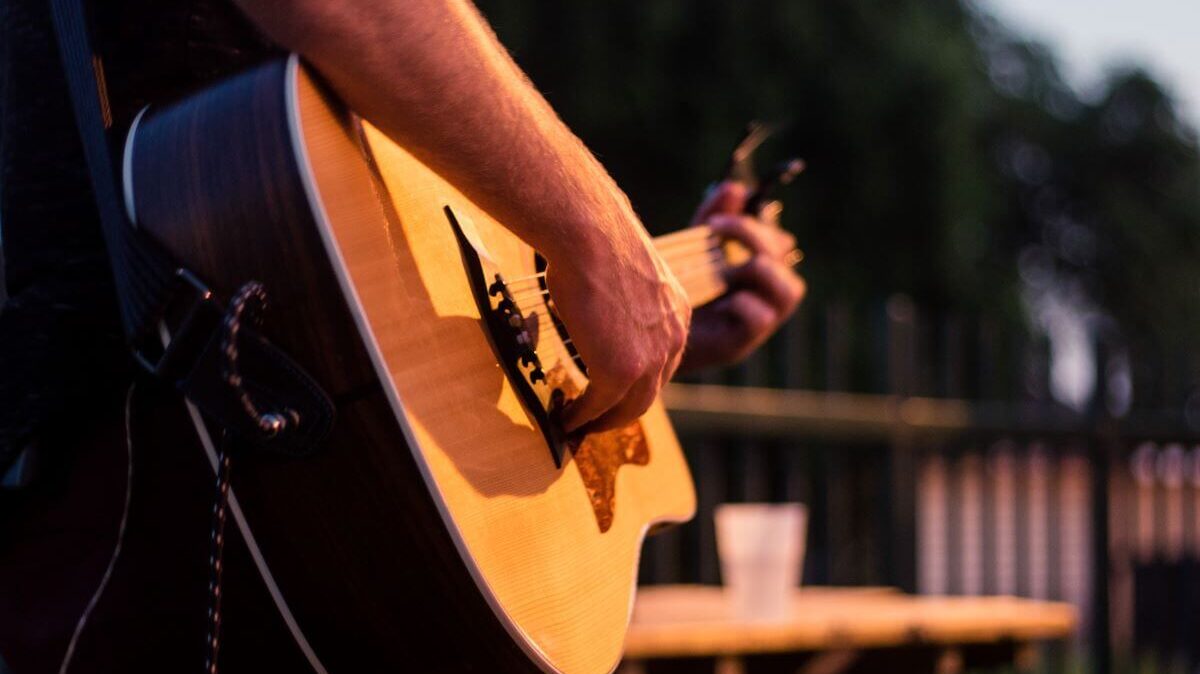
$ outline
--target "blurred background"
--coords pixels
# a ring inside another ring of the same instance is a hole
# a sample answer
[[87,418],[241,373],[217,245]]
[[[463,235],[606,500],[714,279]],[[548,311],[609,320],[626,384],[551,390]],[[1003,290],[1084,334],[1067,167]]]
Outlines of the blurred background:
[[479,5],[522,67],[624,187],[652,231],[663,234],[686,224],[705,186],[717,178],[738,135],[751,119],[787,124],[761,159],[803,156],[810,167],[785,194],[784,225],[799,237],[810,294],[795,320],[743,367],[694,377],[667,394],[698,483],[701,510],[692,524],[649,541],[642,569],[643,583],[719,582],[711,509],[722,501],[803,501],[812,508],[805,583],[896,586],[920,593],[1007,594],[1068,600],[1079,607],[1082,624],[1075,641],[1042,659],[1052,671],[1194,671],[1200,660],[1200,376],[1200,274],[1200,158],[1195,130],[1200,114],[1200,42],[1186,32],[1200,24],[1200,5],[1172,1],[992,0],[761,0],[756,2],[639,0],[569,3],[528,0],[479,0]]

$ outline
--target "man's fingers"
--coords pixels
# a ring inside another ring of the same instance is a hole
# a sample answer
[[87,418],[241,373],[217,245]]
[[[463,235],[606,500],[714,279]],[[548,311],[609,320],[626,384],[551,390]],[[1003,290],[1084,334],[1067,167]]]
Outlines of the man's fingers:
[[[632,422],[641,416],[653,403],[657,397],[659,389],[659,373],[655,372],[640,380],[626,392],[619,402],[599,416],[581,426],[580,430],[586,433],[598,432],[622,427]],[[568,427],[569,432],[574,430]]]
[[725,310],[728,314],[732,324],[737,328],[736,341],[742,345],[738,356],[739,358],[755,348],[769,336],[784,314],[753,291],[749,290],[740,290],[732,293],[726,298]]
[[789,232],[780,228],[772,228],[773,235],[776,243],[775,249],[777,257],[781,259],[796,249],[797,240],[795,236]]
[[572,432],[600,417],[620,403],[628,388],[623,388],[619,385],[611,385],[601,380],[592,380],[580,395],[569,403],[564,411],[563,423],[566,431]]
[[740,182],[726,180],[716,185],[705,198],[697,210],[692,220],[692,226],[703,224],[713,216],[719,214],[739,214],[744,210],[748,194],[746,186]]
[[710,220],[710,227],[715,235],[740,242],[756,254],[767,255],[779,261],[796,248],[796,237],[786,230],[765,225],[749,216],[714,215]]
[[763,226],[749,216],[739,215],[716,215],[709,219],[709,224],[713,233],[719,237],[731,239],[740,242],[757,255],[762,254],[774,256],[777,243],[774,238],[774,233],[772,229]]
[[788,267],[775,260],[759,255],[744,265],[732,271],[730,275],[730,282],[734,287],[754,290],[777,311],[782,315],[790,314],[800,302],[806,291],[806,283]]
[[[618,428],[639,418],[657,398],[658,393],[674,373],[680,364],[687,341],[687,331],[681,331],[670,341],[669,350],[662,361],[647,364],[644,368],[628,368],[616,371],[615,382],[632,381],[630,385],[615,384],[593,380],[579,397],[568,406],[564,425],[568,432],[579,431],[589,433]],[[613,391],[620,391],[619,395],[612,395]],[[587,397],[594,392],[592,399]],[[593,372],[599,368],[590,368]]]
[[757,214],[760,221],[765,225],[778,228],[780,225],[780,221],[783,209],[782,202],[775,200],[767,203],[762,206]]

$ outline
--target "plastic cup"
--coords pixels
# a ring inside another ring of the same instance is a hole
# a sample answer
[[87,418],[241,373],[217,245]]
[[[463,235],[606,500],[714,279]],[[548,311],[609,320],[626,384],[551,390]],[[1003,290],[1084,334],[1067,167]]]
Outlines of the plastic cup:
[[807,508],[799,503],[781,504],[724,504],[716,507],[715,518],[719,557],[727,604],[734,619],[753,621],[780,621],[789,618],[792,597],[799,584],[805,549]]

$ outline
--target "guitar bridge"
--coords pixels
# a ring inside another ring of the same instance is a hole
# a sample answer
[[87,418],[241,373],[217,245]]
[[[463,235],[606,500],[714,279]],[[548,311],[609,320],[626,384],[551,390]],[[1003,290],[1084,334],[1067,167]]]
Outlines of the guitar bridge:
[[445,206],[444,211],[456,236],[472,293],[484,324],[484,331],[497,359],[527,412],[544,437],[556,467],[561,469],[567,448],[567,437],[560,418],[565,399],[562,389],[550,387],[536,348],[538,337],[538,320],[524,316],[499,272],[493,272],[493,283],[487,284],[483,260],[449,206]]
[[526,375],[532,385],[546,380],[546,376],[539,358],[535,350],[538,334],[538,324],[536,320],[531,321],[522,315],[501,274],[496,272],[493,283],[488,287],[488,296],[499,298],[499,304],[490,310],[497,314],[497,324],[502,323],[507,326],[514,345],[512,350],[520,364],[528,368]]

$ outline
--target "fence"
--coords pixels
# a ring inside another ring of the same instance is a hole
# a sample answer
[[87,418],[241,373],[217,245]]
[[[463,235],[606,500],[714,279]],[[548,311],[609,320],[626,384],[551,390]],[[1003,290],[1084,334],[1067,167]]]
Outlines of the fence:
[[1032,336],[1002,333],[984,320],[923,313],[902,297],[856,310],[838,303],[804,314],[748,364],[673,386],[665,396],[698,482],[699,510],[694,522],[648,541],[642,569],[642,582],[719,582],[711,511],[720,501],[797,500],[810,504],[809,548],[804,573],[806,583],[848,585],[887,584],[925,593],[1001,593],[1070,601],[1084,618],[1075,648],[1090,671],[1110,672],[1111,658],[1147,655],[1192,667],[1199,661],[1192,636],[1200,625],[1190,606],[1200,606],[1200,437],[1183,416],[1190,382],[1170,360],[1132,361],[1132,391],[1157,407],[1137,406],[1115,419],[1106,412],[1108,369],[1104,348],[1098,348],[1096,393],[1086,412],[1073,411],[1050,400],[1048,344]]

